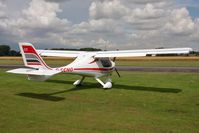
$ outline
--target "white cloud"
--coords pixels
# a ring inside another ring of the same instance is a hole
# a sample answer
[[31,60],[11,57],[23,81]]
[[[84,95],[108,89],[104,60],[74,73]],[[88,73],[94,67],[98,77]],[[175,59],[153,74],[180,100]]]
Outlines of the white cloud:
[[[59,8],[59,4],[50,2],[46,2],[43,0],[32,0],[30,3],[28,8],[23,10],[22,12],[22,16],[16,20],[10,20],[10,27],[15,27],[13,28],[15,31],[15,35],[19,37],[17,38],[21,41],[27,40],[37,42],[35,41],[40,41],[44,43],[54,42],[54,38],[51,38],[52,33],[58,34],[62,37],[62,33],[67,31],[69,27],[70,23],[67,19],[61,19],[57,17],[57,13],[63,11]],[[55,44],[60,43],[58,39]],[[48,42],[48,40],[52,40],[50,41]]]
[[151,4],[147,4],[145,8],[143,9],[138,8],[134,9],[132,15],[136,17],[137,18],[146,19],[150,19],[162,17],[164,15],[164,11],[161,9],[155,9],[153,5]]
[[10,38],[14,38],[12,34],[9,33],[12,31],[12,30],[10,26],[10,22],[7,15],[6,14],[5,10],[6,6],[3,2],[4,1],[0,1],[0,38],[1,42],[0,43],[3,43],[10,42]]
[[154,3],[158,3],[163,1],[165,0],[123,0],[124,3],[129,4],[131,3],[136,4],[141,4]]
[[64,2],[69,1],[71,0],[46,0],[44,1],[51,2],[57,2],[55,3],[59,2],[57,3],[61,2]]
[[[46,27],[48,28],[50,27],[55,29],[55,28],[59,27],[60,28],[58,29],[63,29],[63,27],[61,28],[60,27],[68,24],[70,23],[66,20],[68,19],[60,19],[57,17],[57,13],[62,11],[63,10],[59,9],[59,5],[56,3],[52,3],[46,2],[42,0],[32,0],[31,4],[30,2],[30,7],[27,9],[23,10],[24,17],[19,19],[18,20],[18,24],[23,27],[36,28],[42,28],[42,29]],[[58,27],[53,27],[56,26]]]
[[100,33],[107,34],[120,32],[120,30],[121,29],[117,28],[117,23],[116,23],[111,19],[101,19],[99,20],[91,20],[88,22],[83,22],[79,24],[75,25],[73,31],[77,33],[90,33],[88,32],[98,33],[98,34]]
[[91,40],[90,43],[91,48],[92,47],[99,48],[103,50],[112,49],[117,49],[117,45],[112,42],[108,40],[105,40],[101,38],[97,39],[99,40]]
[[[64,9],[61,9],[60,2],[67,1],[69,0],[31,0],[28,6],[22,6],[26,9],[21,9],[17,17],[13,17],[4,10],[8,6],[0,2],[0,40],[3,42],[16,43],[19,41],[23,41],[34,42],[43,46],[42,47],[95,47],[104,49],[105,45],[109,50],[118,48],[123,49],[151,48],[160,47],[180,47],[189,44],[191,45],[188,47],[198,47],[199,25],[199,17],[193,20],[190,15],[188,10],[185,8],[179,8],[178,6],[174,6],[177,2],[158,0],[108,0],[92,1],[89,10],[88,8],[89,19],[83,21],[78,24],[74,24],[66,19],[68,18],[62,18],[58,17],[61,11],[64,13]],[[67,2],[63,4],[71,4]]]
[[4,13],[4,9],[6,6],[2,3],[0,1],[0,18],[5,18],[6,16],[5,11]]
[[147,5],[143,8],[136,8],[131,11],[131,13],[127,14],[124,18],[124,22],[130,25],[136,27],[133,29],[142,30],[154,30],[161,27],[163,25],[163,21],[165,20],[167,13],[167,11],[165,11],[162,9],[157,9],[151,4],[145,4]]
[[195,24],[192,20],[187,9],[186,8],[182,8],[180,9],[176,9],[171,12],[171,17],[168,23],[166,23],[165,28],[165,29],[169,30],[174,33],[182,34],[193,33],[195,28]]
[[118,19],[127,14],[128,10],[124,5],[123,6],[119,0],[112,0],[114,1],[107,0],[103,1],[105,2],[96,1],[92,3],[89,9],[89,12],[91,19],[98,19],[111,18]]
[[159,20],[160,18],[165,16],[165,11],[162,9],[155,8],[152,4],[145,4],[147,5],[143,8],[137,8],[133,9],[129,8],[121,3],[121,2],[117,0],[112,0],[114,1],[94,2],[92,3],[90,7],[90,17],[93,21],[94,18],[96,20],[103,19],[103,21],[107,19],[112,19],[114,22],[111,24],[115,26],[115,24],[120,23],[125,23],[133,25],[136,25],[136,29],[153,29],[160,25],[160,23],[154,24],[154,19],[159,22]]

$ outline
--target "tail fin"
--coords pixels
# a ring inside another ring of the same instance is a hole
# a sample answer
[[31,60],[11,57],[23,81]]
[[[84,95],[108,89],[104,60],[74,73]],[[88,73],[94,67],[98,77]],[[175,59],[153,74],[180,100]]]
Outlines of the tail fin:
[[25,66],[32,68],[47,70],[51,70],[53,69],[48,66],[46,64],[37,52],[32,44],[28,43],[19,43],[20,50],[22,55]]

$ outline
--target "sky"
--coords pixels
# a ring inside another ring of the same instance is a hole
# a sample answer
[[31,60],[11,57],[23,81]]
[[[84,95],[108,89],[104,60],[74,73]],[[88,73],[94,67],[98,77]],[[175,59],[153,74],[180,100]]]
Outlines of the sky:
[[18,42],[29,42],[35,45],[36,49],[53,48],[79,48],[90,47],[110,50],[114,50],[118,49],[122,50],[145,49],[149,49],[163,47],[167,48],[190,47],[198,51],[199,49],[199,0],[13,0],[0,0],[0,45],[10,45],[13,50],[18,50]]

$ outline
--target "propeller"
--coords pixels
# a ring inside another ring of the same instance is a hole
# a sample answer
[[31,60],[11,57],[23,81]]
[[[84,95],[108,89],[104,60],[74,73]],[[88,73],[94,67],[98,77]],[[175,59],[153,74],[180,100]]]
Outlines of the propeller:
[[116,57],[114,57],[113,60],[114,63],[116,61]]
[[[116,74],[117,72],[118,77],[121,77],[118,70],[116,69],[118,68],[115,68]],[[116,61],[116,57],[114,57],[113,60],[114,63]]]
[[117,69],[115,67],[115,70],[118,76],[121,77]]

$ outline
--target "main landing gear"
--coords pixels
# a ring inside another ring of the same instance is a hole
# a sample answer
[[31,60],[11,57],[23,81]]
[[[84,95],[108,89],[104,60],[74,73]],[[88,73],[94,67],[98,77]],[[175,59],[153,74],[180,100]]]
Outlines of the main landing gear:
[[73,83],[73,85],[78,86],[82,86],[83,80],[85,79],[84,75],[81,80],[78,80]]
[[[102,85],[104,89],[108,89],[112,88],[112,81],[109,76],[108,76],[106,80],[106,83],[103,83],[99,78],[95,77],[96,80]],[[77,86],[81,86],[83,82],[83,80],[86,78],[84,77],[83,76],[81,80],[78,80],[73,83],[73,85]]]

